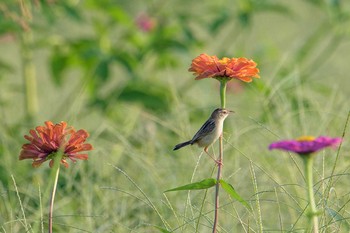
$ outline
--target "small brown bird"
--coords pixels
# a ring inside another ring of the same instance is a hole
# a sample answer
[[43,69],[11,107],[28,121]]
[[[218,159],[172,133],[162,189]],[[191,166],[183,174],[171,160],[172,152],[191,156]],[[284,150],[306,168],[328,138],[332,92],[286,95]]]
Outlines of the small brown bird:
[[176,145],[173,150],[177,150],[185,146],[190,145],[196,144],[200,147],[204,147],[204,151],[211,157],[215,160],[208,152],[208,147],[214,143],[220,136],[222,134],[223,128],[223,123],[227,116],[231,113],[233,113],[233,111],[221,108],[219,108],[214,110],[210,117],[203,125],[193,137],[191,140],[181,143]]

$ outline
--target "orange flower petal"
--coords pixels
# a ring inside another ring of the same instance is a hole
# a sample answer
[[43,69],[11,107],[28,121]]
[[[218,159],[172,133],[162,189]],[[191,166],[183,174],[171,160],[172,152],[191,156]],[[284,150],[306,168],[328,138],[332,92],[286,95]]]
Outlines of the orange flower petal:
[[192,63],[189,69],[189,71],[194,73],[196,76],[195,80],[200,80],[205,78],[209,78],[226,77],[231,79],[233,78],[238,79],[245,82],[251,82],[253,78],[259,78],[259,69],[255,67],[258,65],[252,60],[245,58],[230,58],[224,57],[221,59],[219,59],[215,56],[210,56],[206,54],[202,54],[192,60]]
[[76,132],[73,127],[67,126],[67,122],[61,122],[57,124],[54,124],[50,121],[46,121],[44,126],[39,126],[29,131],[30,135],[26,135],[23,137],[31,143],[24,144],[21,151],[19,156],[19,160],[28,159],[33,159],[33,167],[39,167],[44,161],[50,160],[49,166],[52,167],[54,162],[53,157],[60,150],[64,150],[63,158],[60,163],[67,167],[69,166],[65,158],[69,158],[74,162],[78,159],[85,160],[88,158],[87,154],[76,154],[80,152],[88,151],[93,149],[92,145],[85,142],[89,135],[85,130],[81,129]]

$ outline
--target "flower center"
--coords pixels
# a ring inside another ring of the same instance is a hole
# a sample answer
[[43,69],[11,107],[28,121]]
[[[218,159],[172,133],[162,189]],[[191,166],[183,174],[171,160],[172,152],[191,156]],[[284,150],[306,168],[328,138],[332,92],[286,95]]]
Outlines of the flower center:
[[315,139],[315,137],[311,136],[302,136],[296,139],[296,140],[300,142],[303,141],[314,141]]

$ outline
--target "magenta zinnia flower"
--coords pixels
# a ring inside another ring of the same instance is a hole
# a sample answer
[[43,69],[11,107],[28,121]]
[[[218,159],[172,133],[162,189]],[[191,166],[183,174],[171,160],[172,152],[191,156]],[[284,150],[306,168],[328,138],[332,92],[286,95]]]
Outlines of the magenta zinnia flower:
[[151,32],[154,28],[155,30],[156,24],[156,20],[149,15],[145,13],[143,13],[138,16],[137,17],[135,22],[137,27],[141,30],[145,32]]
[[65,167],[69,166],[66,160],[68,157],[71,161],[76,162],[76,159],[87,160],[89,155],[80,152],[92,150],[93,149],[92,144],[84,143],[89,135],[86,130],[81,129],[76,132],[72,126],[67,127],[67,122],[62,122],[58,124],[54,124],[50,121],[46,121],[44,126],[38,126],[35,130],[31,129],[29,132],[31,136],[27,135],[23,136],[31,143],[24,144],[20,153],[19,160],[28,159],[34,159],[33,167],[39,167],[44,161],[51,160],[48,166],[53,167],[54,157],[60,149],[63,154],[61,162]]
[[286,151],[288,151],[296,153],[300,155],[305,155],[313,153],[327,147],[336,147],[341,143],[342,139],[340,138],[333,138],[325,136],[321,136],[317,138],[315,138],[311,136],[305,136],[299,138],[295,140],[285,140],[272,143],[269,147],[270,150],[274,149],[278,149]]

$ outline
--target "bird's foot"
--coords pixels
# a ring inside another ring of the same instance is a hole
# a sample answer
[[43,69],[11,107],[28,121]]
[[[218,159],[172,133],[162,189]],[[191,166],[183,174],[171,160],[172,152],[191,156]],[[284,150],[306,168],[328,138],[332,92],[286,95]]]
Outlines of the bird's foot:
[[224,165],[222,160],[220,159],[216,159],[218,160],[214,160],[217,166],[223,166]]

